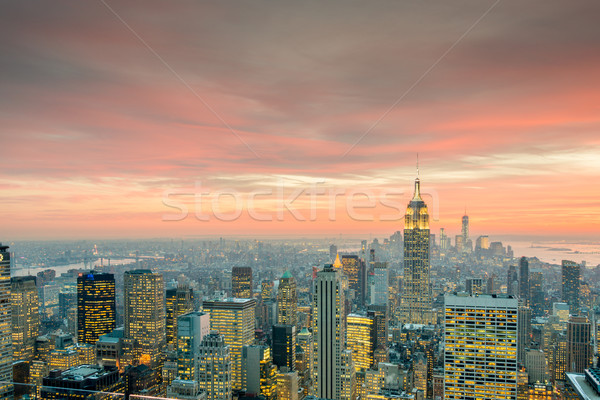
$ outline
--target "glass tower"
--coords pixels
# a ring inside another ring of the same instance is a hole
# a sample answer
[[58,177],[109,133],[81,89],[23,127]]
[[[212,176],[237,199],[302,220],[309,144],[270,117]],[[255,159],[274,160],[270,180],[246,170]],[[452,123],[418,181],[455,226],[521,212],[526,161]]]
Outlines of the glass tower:
[[77,309],[78,343],[86,343],[94,345],[100,336],[111,332],[115,329],[116,325],[115,284],[114,274],[98,273],[91,271],[88,273],[80,274],[77,279]]

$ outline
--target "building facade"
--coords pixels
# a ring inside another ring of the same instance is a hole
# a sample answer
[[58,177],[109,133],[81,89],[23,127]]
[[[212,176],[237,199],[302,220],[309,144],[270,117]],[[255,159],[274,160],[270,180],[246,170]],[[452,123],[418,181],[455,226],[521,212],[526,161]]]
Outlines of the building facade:
[[79,343],[95,344],[99,337],[113,331],[116,326],[115,278],[113,274],[91,272],[80,274],[77,279],[77,337]]

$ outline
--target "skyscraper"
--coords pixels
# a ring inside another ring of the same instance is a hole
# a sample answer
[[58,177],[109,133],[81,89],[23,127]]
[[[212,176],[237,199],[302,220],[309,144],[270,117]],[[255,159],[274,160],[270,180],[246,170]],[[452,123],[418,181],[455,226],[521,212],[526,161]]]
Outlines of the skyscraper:
[[166,290],[166,344],[176,350],[175,340],[177,333],[178,316],[194,311],[194,292],[188,285],[182,284],[178,284],[177,288],[170,288]]
[[580,269],[579,265],[572,261],[564,260],[562,262],[562,300],[569,305],[571,313],[576,313],[579,308],[579,298],[580,276]]
[[507,274],[507,294],[510,296],[514,296],[518,294],[518,275],[517,271],[516,266],[512,265],[510,265]]
[[373,262],[373,285],[371,293],[371,304],[381,304],[387,307],[389,302],[389,275],[387,263],[383,262]]
[[[307,371],[306,376],[306,385],[312,387],[313,372],[314,358],[314,344],[313,337],[310,331],[304,326],[301,331],[298,333],[297,338],[298,345],[302,348],[306,362],[306,367]],[[308,391],[309,387],[305,387],[305,390]]]
[[288,367],[288,371],[294,371],[295,369],[296,358],[295,354],[296,344],[296,327],[293,325],[285,325],[275,324],[272,329],[272,343],[273,363],[278,366],[280,370],[284,367]]
[[462,218],[462,226],[461,233],[463,238],[463,242],[465,246],[466,246],[469,240],[469,217],[465,214]]
[[585,369],[592,367],[594,349],[591,342],[591,324],[587,317],[583,316],[571,316],[567,324],[567,331],[566,372],[572,372],[583,373]]
[[227,345],[223,336],[212,332],[204,337],[198,349],[198,353],[199,373],[198,380],[200,388],[206,391],[206,400],[230,400],[232,397],[232,377],[230,351],[230,346]]
[[26,276],[24,277],[15,277],[11,278],[12,330],[12,347],[13,361],[20,361],[18,360],[31,361],[34,357],[35,340],[39,334],[39,327],[40,323],[39,314],[39,309],[38,290],[36,286],[36,278],[32,276]]
[[251,345],[254,341],[255,319],[255,311],[256,301],[253,299],[237,298],[230,298],[223,300],[204,301],[203,309],[210,314],[210,320],[211,330],[216,331],[223,336],[225,342],[230,349],[231,359],[231,366],[232,386],[234,390],[242,390],[242,347],[245,345]]
[[13,385],[9,383],[13,381],[12,366],[12,349],[11,342],[12,338],[11,321],[12,317],[11,314],[12,310],[11,301],[11,272],[10,268],[11,262],[10,253],[7,246],[0,244],[0,399],[12,398],[14,391]]
[[342,269],[344,274],[348,279],[348,288],[354,291],[359,304],[363,304],[365,300],[366,286],[366,271],[364,261],[360,259],[357,255],[344,255],[341,257]]
[[160,366],[165,342],[165,316],[164,283],[162,274],[153,272],[149,270],[134,270],[125,272],[124,277],[124,342],[127,346],[128,358],[132,364],[144,364],[154,368]]
[[341,283],[341,277],[331,264],[327,264],[322,270],[317,272],[313,293],[313,324],[314,346],[314,385],[316,396],[329,399],[338,399],[341,394],[341,356],[345,334],[344,318],[343,314],[344,296]]
[[298,298],[296,288],[296,283],[295,278],[291,275],[289,271],[286,271],[281,278],[279,283],[279,287],[277,295],[277,323],[285,325],[297,325],[298,312],[297,308],[298,302]]
[[210,319],[209,314],[202,312],[189,312],[178,317],[177,330],[175,342],[176,342],[177,362],[177,378],[183,380],[197,381],[199,372],[197,363],[198,357],[198,348],[202,342],[203,338],[210,332]]
[[519,264],[519,296],[525,305],[530,305],[530,288],[529,269],[529,265],[528,261],[526,257],[521,257]]
[[232,297],[237,298],[253,298],[252,267],[232,267]]
[[404,271],[403,288],[401,308],[403,322],[410,323],[427,324],[433,322],[432,303],[432,293],[430,283],[429,218],[427,207],[420,194],[420,181],[417,177],[415,181],[415,190],[413,198],[407,208],[405,216],[404,239]]
[[274,400],[277,396],[277,368],[272,362],[271,349],[265,345],[245,345],[242,349],[242,386],[248,395],[255,396],[261,395],[267,400]]
[[113,274],[103,273],[98,273],[91,271],[88,273],[79,274],[77,281],[77,307],[78,343],[95,344],[100,336],[111,332],[116,326],[115,280]]
[[374,363],[375,342],[376,338],[373,317],[365,314],[352,313],[347,316],[346,344],[348,349],[352,354],[352,359],[357,372],[361,370],[366,370],[372,367]]
[[517,347],[518,327],[517,322],[518,302],[516,298],[491,295],[481,295],[474,297],[463,295],[445,295],[444,354],[445,373],[444,382],[444,399],[480,399],[484,400],[517,399]]

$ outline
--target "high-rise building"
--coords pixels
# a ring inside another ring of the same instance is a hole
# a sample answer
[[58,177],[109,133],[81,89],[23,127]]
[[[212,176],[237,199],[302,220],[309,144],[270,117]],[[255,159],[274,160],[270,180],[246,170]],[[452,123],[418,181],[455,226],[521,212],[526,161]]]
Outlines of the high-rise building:
[[365,300],[366,288],[366,271],[364,261],[360,259],[357,255],[343,255],[341,258],[342,269],[344,274],[348,279],[348,288],[354,291],[356,300],[358,299],[359,304],[363,304]]
[[532,314],[537,317],[544,315],[545,303],[544,293],[543,288],[543,276],[542,272],[538,271],[532,271],[530,274],[530,302],[532,310]]
[[346,341],[347,349],[351,351],[354,364],[356,371],[366,370],[372,367],[374,363],[375,342],[376,338],[373,317],[366,314],[352,313],[347,316]]
[[563,260],[562,263],[562,300],[568,304],[572,313],[576,313],[579,308],[579,298],[580,276],[580,266],[573,261]]
[[31,361],[34,357],[35,341],[39,334],[39,327],[40,323],[39,314],[39,309],[38,290],[36,286],[36,278],[32,276],[11,277],[12,333],[12,347],[13,361]]
[[517,372],[518,302],[516,298],[491,295],[480,295],[476,297],[464,295],[445,295],[444,354],[445,373],[444,384],[444,399],[460,399],[475,398],[484,400],[509,399],[517,399]]
[[510,265],[507,274],[507,294],[510,296],[516,296],[518,293],[518,275],[516,266]]
[[329,262],[333,263],[338,253],[338,248],[335,244],[331,244],[329,250],[329,258],[330,258]]
[[225,342],[230,349],[231,359],[231,372],[232,380],[231,384],[234,390],[242,390],[242,346],[253,344],[255,327],[255,310],[256,302],[254,299],[238,298],[229,298],[223,300],[203,301],[203,309],[210,314],[210,320],[211,330],[216,331],[224,337]]
[[463,242],[466,246],[469,240],[469,217],[465,214],[462,218],[462,226],[461,233],[463,238]]
[[571,316],[567,324],[567,351],[566,372],[572,372],[583,373],[585,369],[592,367],[594,349],[591,340],[591,324],[587,317],[583,316]]
[[197,363],[198,357],[197,350],[204,337],[210,332],[210,315],[204,312],[189,312],[178,317],[176,338],[177,368],[177,378],[183,380],[189,380],[191,381],[198,380],[198,367]]
[[281,367],[287,367],[288,371],[294,371],[295,369],[296,358],[295,354],[296,344],[296,327],[293,325],[285,325],[275,324],[272,329],[272,343],[273,363],[278,366],[281,371]]
[[278,373],[277,378],[277,400],[298,400],[298,371],[287,371]]
[[127,349],[127,358],[133,365],[144,364],[154,368],[161,365],[165,340],[165,316],[164,283],[162,274],[153,272],[149,270],[134,270],[124,272],[124,344]]
[[105,334],[112,332],[116,326],[115,280],[113,274],[101,273],[92,272],[79,274],[77,281],[77,309],[78,313],[77,320],[78,330],[77,337],[79,343],[95,344],[99,337]]
[[530,288],[529,267],[529,263],[526,257],[522,257],[519,262],[519,297],[525,305],[530,305]]
[[429,218],[427,207],[420,194],[420,181],[417,177],[415,181],[415,190],[413,198],[407,208],[405,216],[404,239],[404,271],[402,301],[401,305],[402,311],[402,320],[407,323],[427,324],[433,322],[431,281],[430,283]]
[[371,304],[383,304],[387,306],[389,302],[389,275],[387,263],[383,262],[373,262],[373,285],[371,293]]
[[356,371],[350,350],[345,350],[341,352],[339,371],[340,381],[340,393],[338,399],[341,400],[355,400],[357,391],[356,384]]
[[374,336],[374,363],[375,367],[379,362],[387,362],[388,320],[388,309],[383,305],[369,305],[367,308],[367,315],[373,320]]
[[204,337],[198,349],[198,357],[199,373],[198,380],[200,388],[206,392],[206,400],[231,400],[232,396],[232,377],[230,351],[230,346],[227,345],[223,336],[212,332]]
[[297,307],[298,303],[298,298],[296,288],[296,283],[295,278],[291,275],[289,271],[286,271],[280,279],[277,297],[277,323],[284,325],[297,325],[298,321],[297,322],[298,311]]
[[[306,374],[306,384],[312,387],[313,372],[314,358],[314,346],[313,337],[310,331],[304,326],[301,331],[298,333],[297,338],[298,346],[300,346],[305,356],[307,373]],[[306,386],[307,393],[309,388]]]
[[341,354],[343,349],[345,334],[344,318],[343,314],[344,298],[340,275],[331,264],[327,264],[322,270],[317,272],[317,276],[314,282],[313,295],[313,324],[314,346],[314,387],[316,396],[329,399],[339,399],[341,395]]
[[256,396],[261,396],[268,400],[272,400],[277,398],[277,368],[272,362],[271,349],[265,345],[245,345],[242,349],[242,386],[247,395]]
[[194,311],[194,293],[192,288],[184,284],[180,284],[176,287],[167,289],[166,294],[166,345],[174,349],[175,349],[176,345],[175,341],[177,333],[177,329],[178,317],[184,314]]
[[530,346],[531,336],[532,331],[531,322],[532,313],[530,308],[524,305],[520,305],[518,311],[518,327],[517,350],[517,361],[524,364],[526,351]]
[[472,295],[482,294],[486,292],[484,284],[484,279],[482,278],[467,278],[465,288],[466,286],[466,292]]
[[232,267],[232,297],[237,298],[253,298],[253,290],[252,271],[252,267]]
[[0,244],[0,399],[8,399],[12,398],[14,391],[13,385],[9,382],[13,382],[12,365],[12,348],[11,343],[12,339],[11,318],[12,309],[11,302],[11,255],[7,246]]

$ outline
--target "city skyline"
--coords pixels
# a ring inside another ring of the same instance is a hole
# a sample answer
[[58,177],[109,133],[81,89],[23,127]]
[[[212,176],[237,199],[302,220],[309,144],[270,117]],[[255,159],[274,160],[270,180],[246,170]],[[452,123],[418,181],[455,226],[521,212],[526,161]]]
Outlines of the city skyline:
[[[283,220],[257,221],[244,212],[233,221],[201,221],[192,214],[182,221],[164,221],[164,215],[174,211],[164,203],[165,192],[192,192],[199,184],[212,194],[234,190],[246,198],[253,191],[274,191],[272,195],[257,196],[254,206],[259,213],[276,211],[277,189],[283,184],[286,199],[295,189],[356,190],[376,194],[391,190],[404,192],[396,202],[403,206],[410,197],[418,152],[425,199],[432,208],[432,231],[458,229],[466,206],[474,237],[481,234],[598,239],[598,207],[600,159],[598,128],[600,37],[595,17],[600,11],[598,2],[521,3],[464,1],[452,3],[389,2],[366,8],[359,4],[244,3],[236,5],[198,3],[171,5],[166,18],[164,4],[147,2],[142,10],[128,3],[60,4],[29,5],[27,1],[5,5],[0,27],[4,60],[0,68],[3,84],[3,155],[0,165],[3,192],[3,225],[11,240],[30,239],[224,235],[389,234],[402,228],[402,220],[380,221],[391,208],[376,206],[371,220],[352,219],[343,196],[334,204],[335,222],[327,218],[332,209],[326,196],[317,200],[315,221],[310,220],[309,199],[301,196],[293,205],[308,221],[301,221],[286,210]],[[351,201],[364,216],[364,199],[359,196]]]

